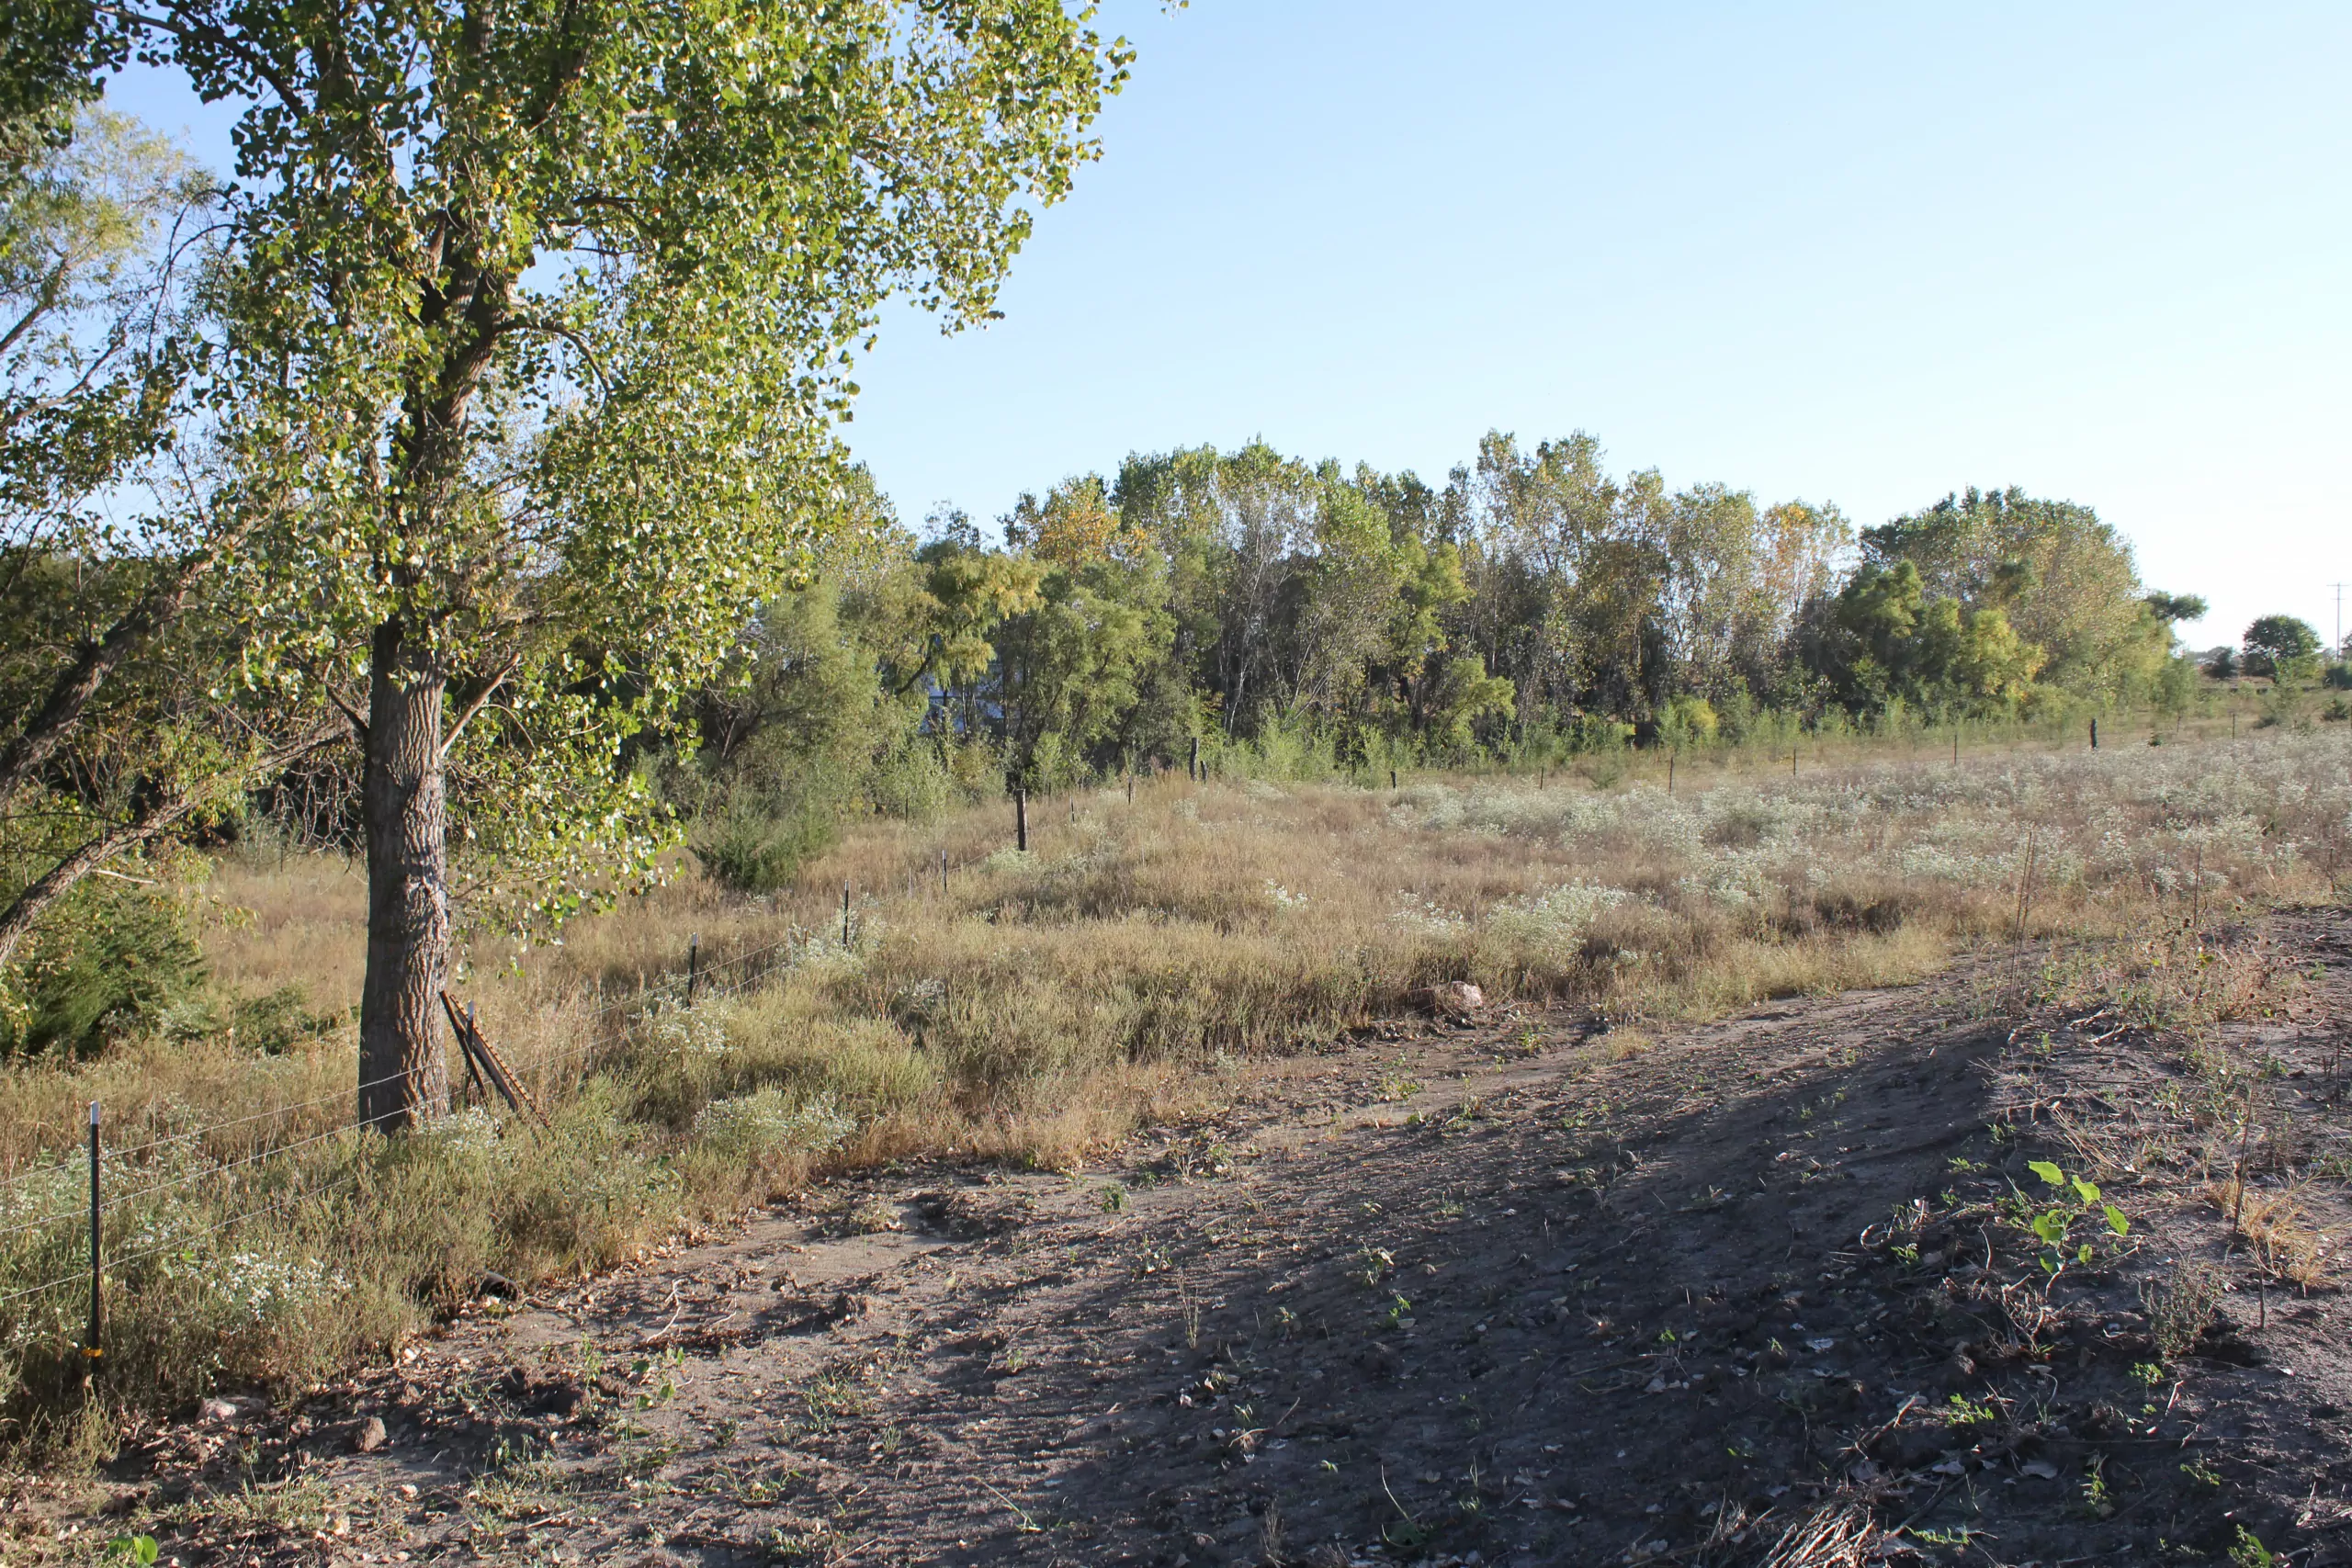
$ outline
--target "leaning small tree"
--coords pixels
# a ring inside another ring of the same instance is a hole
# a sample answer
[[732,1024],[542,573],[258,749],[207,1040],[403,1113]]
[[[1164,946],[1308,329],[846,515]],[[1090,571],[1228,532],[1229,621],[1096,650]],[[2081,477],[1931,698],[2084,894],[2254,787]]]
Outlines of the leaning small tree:
[[235,665],[236,626],[218,614],[220,580],[264,498],[224,486],[189,390],[201,380],[210,320],[199,307],[210,186],[163,141],[85,101],[96,89],[33,51],[55,39],[25,20],[57,22],[63,11],[33,6],[0,24],[0,1049],[22,1020],[27,989],[72,943],[38,935],[75,922],[70,906],[112,862],[150,852],[205,814],[232,807],[249,784],[337,738],[299,702],[254,703],[221,675]]
[[1128,53],[1057,0],[429,0],[318,6],[284,0],[160,0],[94,8],[93,66],[136,57],[181,69],[201,96],[243,100],[219,310],[228,326],[210,386],[219,440],[254,494],[299,493],[298,524],[252,535],[235,563],[251,621],[244,680],[258,691],[299,676],[342,713],[357,747],[369,892],[358,1071],[361,1121],[394,1131],[447,1105],[435,1013],[460,899],[511,889],[510,913],[553,919],[645,876],[670,833],[622,749],[713,670],[829,518],[852,350],[900,290],[960,323],[984,315],[1037,205],[1063,195]]

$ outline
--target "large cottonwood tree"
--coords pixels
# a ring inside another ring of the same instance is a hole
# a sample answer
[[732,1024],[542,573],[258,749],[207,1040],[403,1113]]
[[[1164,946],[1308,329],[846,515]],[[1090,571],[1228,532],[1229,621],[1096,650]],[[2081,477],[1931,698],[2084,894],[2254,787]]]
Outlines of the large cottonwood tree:
[[250,617],[246,680],[307,679],[344,714],[359,751],[369,894],[358,1072],[361,1120],[395,1130],[447,1104],[435,1014],[460,897],[504,888],[553,917],[641,875],[670,836],[649,793],[617,761],[628,735],[659,721],[728,655],[755,604],[790,579],[800,551],[832,518],[850,353],[899,290],[962,322],[983,315],[1037,204],[1059,197],[1091,148],[1085,132],[1128,56],[1055,0],[156,0],[92,8],[91,68],[138,57],[182,71],[203,97],[242,101],[235,184],[222,205],[221,344],[209,385],[217,434],[249,490],[300,493],[299,524],[249,536],[235,564]]

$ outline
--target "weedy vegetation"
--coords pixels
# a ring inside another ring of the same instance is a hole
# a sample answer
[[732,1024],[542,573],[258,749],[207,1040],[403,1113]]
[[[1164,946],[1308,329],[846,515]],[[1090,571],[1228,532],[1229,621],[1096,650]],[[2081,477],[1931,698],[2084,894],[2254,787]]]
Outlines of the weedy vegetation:
[[[95,1058],[28,1060],[0,1077],[0,1295],[85,1269],[81,1107],[106,1107],[110,1378],[125,1401],[168,1406],[225,1385],[300,1385],[473,1299],[489,1274],[531,1281],[598,1269],[799,1189],[813,1174],[933,1151],[1073,1170],[1133,1127],[1214,1101],[1254,1055],[1313,1045],[1401,1010],[1417,987],[1467,979],[1498,1000],[1589,1007],[1621,1026],[1705,1017],[1769,998],[1913,978],[1965,949],[2014,937],[2029,839],[2037,879],[2025,936],[2048,946],[2044,989],[2101,987],[2122,1016],[2172,1021],[2229,1007],[2250,979],[2178,933],[2186,920],[2327,893],[2343,870],[2314,852],[2352,812],[2345,739],[2321,732],[2099,752],[2020,750],[1951,765],[1862,753],[1792,779],[1733,757],[1669,794],[1646,778],[1601,786],[1507,776],[1421,778],[1398,790],[1261,779],[1080,791],[1025,855],[993,853],[1001,811],[854,828],[790,890],[750,897],[688,877],[514,964],[481,951],[460,988],[546,1114],[544,1126],[492,1100],[397,1140],[345,1133],[360,879],[336,859],[243,847],[223,855],[195,899],[203,944],[230,996],[272,996],[300,985],[319,1027],[296,1040],[134,1033]],[[103,1444],[75,1392],[82,1299],[69,1289],[7,1302],[1,1347],[15,1440]],[[2121,1227],[2087,1177],[2050,1168],[2015,1202],[2050,1278]],[[2283,1279],[2314,1266],[2286,1198],[2237,1199],[2215,1190]],[[2165,1288],[2168,1346],[2193,1336],[2197,1293],[2187,1280]],[[700,994],[688,1007],[677,984],[685,931],[699,935]],[[851,942],[840,941],[838,888],[856,888]],[[881,1211],[842,1214],[854,1230],[897,1224]],[[729,961],[784,938],[752,965]]]

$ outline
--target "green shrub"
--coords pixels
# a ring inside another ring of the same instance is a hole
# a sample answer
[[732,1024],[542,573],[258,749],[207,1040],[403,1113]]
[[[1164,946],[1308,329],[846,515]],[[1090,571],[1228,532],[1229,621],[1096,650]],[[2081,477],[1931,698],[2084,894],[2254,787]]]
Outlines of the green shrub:
[[180,998],[160,1011],[152,1021],[159,1034],[179,1043],[204,1038],[218,1038],[264,1055],[282,1055],[300,1043],[331,1033],[345,1021],[345,1013],[313,1011],[307,988],[291,983],[260,996],[237,997],[204,992]]
[[688,844],[706,871],[716,880],[731,888],[750,893],[768,893],[788,886],[802,863],[831,847],[839,834],[837,808],[831,800],[797,799],[775,801],[772,811],[738,801],[695,826]]
[[91,878],[79,885],[49,912],[20,952],[15,974],[0,978],[0,1050],[8,1055],[51,1052],[80,1056],[96,1053],[110,1035],[155,1022],[170,1008],[200,997],[207,969],[182,901],[170,892],[116,878]]
[[857,1122],[825,1093],[808,1098],[773,1086],[740,1097],[711,1100],[695,1120],[692,1140],[681,1157],[689,1184],[706,1213],[717,1213],[787,1192],[805,1179],[809,1160],[837,1148],[855,1132]]
[[1661,740],[1672,747],[1702,746],[1713,743],[1718,737],[1721,722],[1716,710],[1704,697],[1683,693],[1670,699],[1660,719]]

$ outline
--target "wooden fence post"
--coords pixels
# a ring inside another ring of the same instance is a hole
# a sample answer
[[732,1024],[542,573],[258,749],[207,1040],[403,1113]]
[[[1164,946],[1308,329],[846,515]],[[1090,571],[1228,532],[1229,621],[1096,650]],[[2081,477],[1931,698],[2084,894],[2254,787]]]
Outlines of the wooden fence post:
[[469,1074],[478,1070],[516,1112],[544,1127],[548,1120],[516,1074],[482,1036],[475,1023],[471,1005],[461,1016],[446,989],[439,994],[442,1005],[463,1052],[467,1055]]

